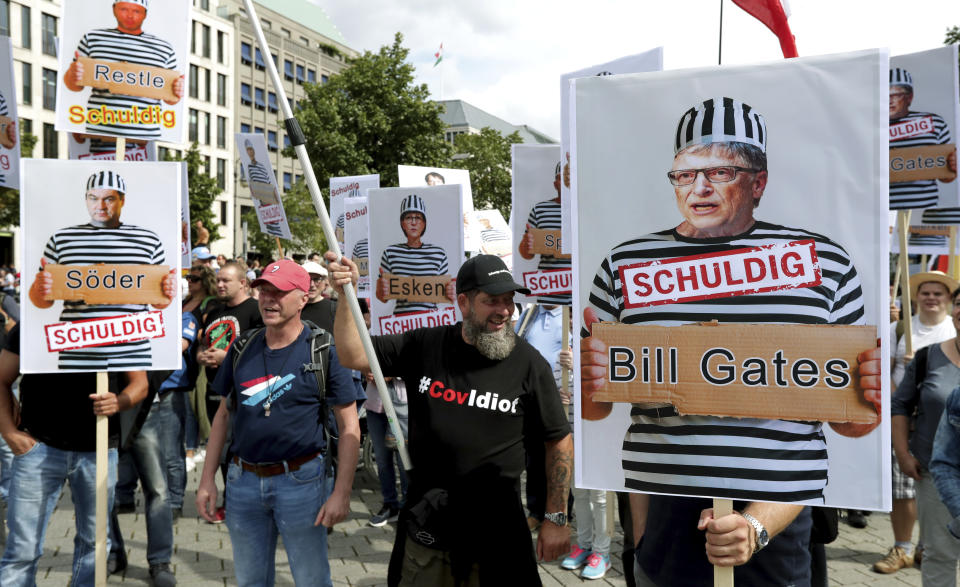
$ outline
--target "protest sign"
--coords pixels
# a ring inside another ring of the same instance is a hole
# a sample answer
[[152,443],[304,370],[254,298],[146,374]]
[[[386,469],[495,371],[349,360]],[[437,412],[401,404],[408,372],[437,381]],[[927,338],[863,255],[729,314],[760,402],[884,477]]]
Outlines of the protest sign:
[[512,269],[513,260],[512,251],[512,241],[510,229],[499,210],[492,209],[488,210],[475,210],[473,216],[480,232],[481,253],[497,255],[504,261],[508,268]]
[[[954,238],[952,254],[950,250],[950,241],[951,233],[956,234],[957,228],[960,224],[960,208],[930,208],[914,211],[910,216],[910,223],[908,229],[908,250],[910,255],[960,255],[960,242]],[[897,233],[891,230],[890,247],[891,253],[899,254],[900,248]]]
[[18,125],[17,94],[14,81],[11,39],[7,38],[0,38],[0,186],[19,190],[20,156],[19,130]]
[[180,289],[181,197],[184,169],[180,163],[41,160],[22,160],[21,224],[24,242],[20,263],[24,270],[21,304],[23,318],[21,368],[24,373],[67,371],[120,371],[142,369],[176,369],[180,367]]
[[348,197],[343,200],[345,225],[344,230],[345,246],[343,250],[344,254],[348,256],[357,264],[359,272],[359,280],[357,286],[357,297],[370,297],[369,248],[368,200],[366,196],[360,197]]
[[255,207],[261,231],[279,238],[290,239],[291,235],[287,219],[280,196],[280,190],[269,157],[264,135],[257,133],[236,133],[236,141],[242,167],[242,176],[247,181]]
[[[569,232],[571,225],[570,187],[569,180],[569,158],[571,151],[571,132],[569,110],[570,81],[579,78],[657,71],[663,68],[663,47],[658,47],[641,53],[620,58],[612,61],[582,69],[562,75],[560,80],[561,126],[561,150],[564,170],[562,171],[564,179],[561,189],[561,223],[564,230]],[[568,254],[573,250],[569,244],[562,246],[562,252]]]
[[[577,79],[572,85],[573,167],[574,314],[583,319],[581,337],[575,338],[577,485],[585,487],[719,498],[823,504],[864,509],[889,508],[889,427],[889,382],[882,378],[880,414],[870,401],[875,392],[861,388],[856,358],[888,337],[888,272],[886,88],[876,83],[887,76],[887,58],[880,50],[845,55],[795,59],[768,64]],[[632,377],[651,381],[649,387],[606,389],[617,380]],[[804,448],[768,437],[775,432],[807,437]],[[814,105],[800,117],[792,105],[798,101]],[[882,357],[879,371],[889,372],[889,357]],[[722,429],[726,438],[721,443],[709,431]],[[719,326],[692,326],[715,319]],[[831,149],[821,147],[829,135]]]
[[[69,133],[67,142],[68,150],[68,159],[77,160],[93,160],[116,161],[116,138],[81,134],[77,133]],[[131,140],[125,142],[124,161],[157,161],[157,148],[156,141],[145,141]]]
[[951,45],[926,51],[890,57],[889,88],[889,130],[890,210],[901,210],[940,207],[955,207],[960,205],[960,186],[955,180],[957,173],[956,136],[960,115],[957,97],[960,86],[957,64],[957,45]]
[[140,3],[84,2],[80,0],[65,0],[59,49],[59,70],[57,75],[56,130],[133,139],[182,142],[186,127],[183,115],[186,92],[187,50],[190,31],[190,2],[183,0],[154,3],[150,10]]
[[352,251],[346,249],[345,232],[344,199],[351,197],[361,197],[366,196],[368,189],[379,187],[379,173],[367,175],[336,177],[330,178],[329,187],[330,191],[329,204],[329,216],[335,232],[339,247],[346,256]]
[[474,209],[469,171],[461,169],[443,168],[403,165],[398,165],[398,182],[400,187],[410,187],[460,184],[463,188],[461,192],[462,199],[464,246],[466,251],[475,252],[480,250],[479,229],[474,224],[472,213]]
[[372,290],[371,311],[371,329],[374,334],[393,334],[420,327],[453,324],[460,319],[453,283],[463,258],[462,213],[459,185],[441,185],[432,187],[371,189],[368,194],[370,273]]

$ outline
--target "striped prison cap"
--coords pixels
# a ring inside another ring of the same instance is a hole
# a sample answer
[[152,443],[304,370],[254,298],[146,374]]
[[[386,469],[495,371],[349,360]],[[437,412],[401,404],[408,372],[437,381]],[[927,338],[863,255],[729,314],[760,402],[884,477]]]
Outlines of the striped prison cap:
[[891,86],[895,85],[906,86],[912,89],[913,85],[911,74],[905,69],[897,67],[899,68],[891,68],[889,71],[889,83]]
[[124,3],[128,3],[137,4],[142,6],[146,9],[149,9],[148,2],[149,4],[149,0],[114,0],[113,4]]
[[411,212],[420,212],[426,219],[426,210],[424,202],[422,198],[414,194],[405,197],[401,202],[400,217],[403,218],[404,214]]
[[678,124],[675,141],[675,154],[692,145],[732,142],[739,142],[755,146],[765,153],[766,149],[767,131],[764,117],[742,101],[726,97],[718,97],[709,99],[685,112]]
[[115,190],[124,195],[126,191],[125,182],[121,176],[115,172],[107,170],[103,170],[94,173],[87,180],[85,193],[93,189],[103,188]]

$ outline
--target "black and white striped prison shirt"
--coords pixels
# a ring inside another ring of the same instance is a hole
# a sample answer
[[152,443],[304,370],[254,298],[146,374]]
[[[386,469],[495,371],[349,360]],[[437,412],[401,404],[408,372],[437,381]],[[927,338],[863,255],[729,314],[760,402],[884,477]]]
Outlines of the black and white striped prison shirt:
[[[9,116],[9,109],[4,95],[0,92],[0,116]],[[0,173],[0,183],[5,182],[5,175]],[[16,144],[13,148],[20,148]],[[13,121],[14,123],[17,121]]]
[[356,242],[353,248],[351,256],[354,259],[363,259],[368,258],[369,254],[369,248],[368,239],[364,238]]
[[[540,201],[531,209],[527,222],[531,227],[544,230],[561,230],[561,203],[553,200]],[[538,265],[538,270],[543,271],[564,269],[571,270],[571,258],[562,258],[541,254]],[[571,294],[558,294],[544,295],[537,298],[538,303],[552,305],[556,304],[571,305]]]
[[[381,255],[380,266],[384,273],[407,276],[435,276],[449,274],[449,267],[447,255],[443,248],[435,245],[424,243],[418,249],[403,243],[387,246]],[[411,302],[397,298],[393,314],[400,314],[423,311],[437,310],[437,303]]]
[[[613,248],[603,260],[591,286],[589,302],[601,321],[672,326],[701,321],[783,324],[864,324],[864,307],[860,281],[852,261],[842,247],[822,235],[757,221],[747,233],[728,238],[686,239],[671,229],[627,241]],[[624,438],[622,458],[626,488],[648,492],[768,501],[821,503],[828,472],[827,450],[821,423],[704,416],[677,416],[668,404],[640,403],[632,405],[630,426]],[[790,242],[813,238],[822,273],[820,286],[625,309],[618,268],[636,263]]]
[[247,172],[249,180],[268,184],[272,184],[272,180],[271,173],[259,162],[254,161],[247,164]]
[[[133,225],[123,224],[116,228],[101,228],[86,224],[61,229],[51,236],[45,247],[43,256],[47,263],[65,265],[87,265],[99,263],[114,264],[147,264],[158,265],[166,262],[161,241],[153,231]],[[149,339],[105,346],[63,351],[59,355],[59,369],[103,370],[120,367],[133,369],[151,367],[151,348]],[[59,318],[65,322],[130,314],[149,310],[149,306],[142,304],[107,304],[89,305],[81,301],[66,300]]]
[[[145,32],[138,35],[123,33],[116,29],[101,29],[88,32],[82,37],[77,52],[82,56],[113,62],[125,62],[167,69],[177,69],[176,53],[170,43],[154,35]],[[88,103],[88,110],[99,109],[102,105],[109,109],[127,112],[135,106],[141,110],[148,110],[154,106],[162,105],[160,99],[113,94],[104,89],[93,88]],[[87,124],[87,133],[132,138],[156,139],[161,137],[160,124],[138,124],[129,122],[111,121],[110,124]]]
[[[889,188],[890,210],[928,208],[937,206],[939,190],[936,180],[917,180],[917,181],[890,183]],[[946,144],[952,142],[950,130],[943,118],[936,114],[925,112],[909,112],[906,116],[889,122],[894,125],[924,118],[931,117],[933,122],[933,131],[905,138],[890,139],[889,143],[890,149]]]

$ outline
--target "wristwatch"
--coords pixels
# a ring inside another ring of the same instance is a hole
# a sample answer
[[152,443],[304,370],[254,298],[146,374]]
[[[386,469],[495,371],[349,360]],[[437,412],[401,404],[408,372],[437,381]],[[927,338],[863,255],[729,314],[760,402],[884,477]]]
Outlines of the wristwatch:
[[748,513],[742,511],[741,515],[752,525],[756,532],[756,541],[754,551],[755,554],[765,547],[769,542],[769,536],[765,528],[755,517]]
[[544,513],[544,519],[549,521],[558,526],[562,527],[566,526],[567,522],[567,515],[563,512],[559,512],[555,513]]

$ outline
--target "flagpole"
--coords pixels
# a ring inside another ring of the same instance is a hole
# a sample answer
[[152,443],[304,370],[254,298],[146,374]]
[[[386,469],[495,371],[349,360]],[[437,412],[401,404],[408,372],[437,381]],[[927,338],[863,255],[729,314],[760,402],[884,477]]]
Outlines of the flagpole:
[[723,15],[723,0],[720,0],[720,8],[719,29],[718,52],[718,65],[722,64],[722,37]]

